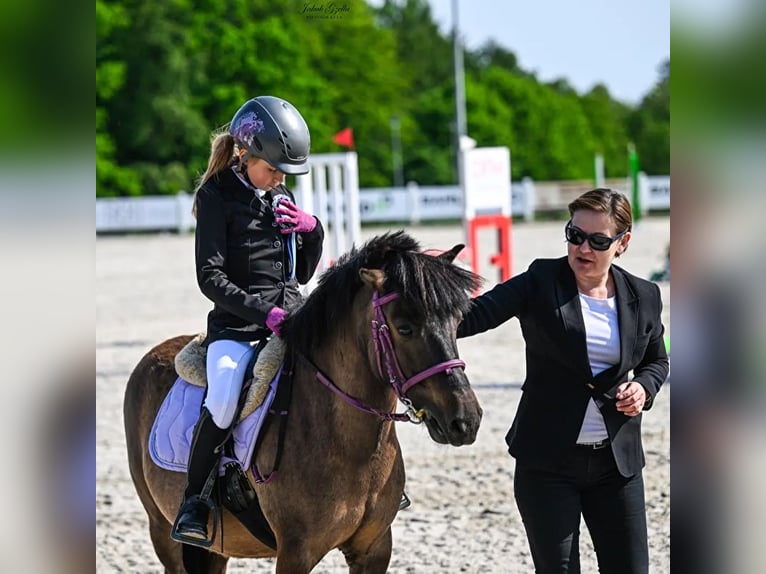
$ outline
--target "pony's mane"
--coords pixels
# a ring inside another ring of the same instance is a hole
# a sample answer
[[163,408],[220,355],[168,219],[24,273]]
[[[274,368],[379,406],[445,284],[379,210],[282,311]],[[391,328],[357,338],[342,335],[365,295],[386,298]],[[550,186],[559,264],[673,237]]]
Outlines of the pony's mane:
[[290,346],[305,353],[313,347],[316,341],[326,340],[351,310],[353,301],[363,284],[359,272],[363,268],[384,270],[386,277],[384,287],[385,293],[398,292],[404,304],[414,313],[442,318],[449,317],[458,311],[465,312],[470,306],[470,293],[480,285],[481,278],[472,272],[454,265],[446,259],[421,252],[420,244],[402,230],[373,237],[359,249],[354,247],[321,275],[318,285],[300,307],[292,311],[286,319],[282,329]]

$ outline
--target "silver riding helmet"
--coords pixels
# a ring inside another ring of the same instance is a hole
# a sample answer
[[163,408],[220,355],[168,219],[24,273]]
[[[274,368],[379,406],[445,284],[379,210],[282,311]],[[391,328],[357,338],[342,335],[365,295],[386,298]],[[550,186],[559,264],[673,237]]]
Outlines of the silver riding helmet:
[[297,175],[309,173],[308,159],[310,151],[310,134],[307,124],[296,108],[288,102],[280,98],[272,96],[259,96],[244,103],[235,114],[230,124],[229,131],[234,137],[238,144],[248,150],[246,157],[254,157],[263,159],[287,175]]

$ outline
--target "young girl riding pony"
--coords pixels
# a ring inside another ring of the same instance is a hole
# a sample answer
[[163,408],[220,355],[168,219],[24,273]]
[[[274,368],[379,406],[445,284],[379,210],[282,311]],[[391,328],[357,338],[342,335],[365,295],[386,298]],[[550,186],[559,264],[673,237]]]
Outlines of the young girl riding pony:
[[299,284],[306,284],[313,275],[321,256],[324,231],[319,220],[296,206],[292,192],[284,186],[284,176],[304,174],[309,171],[310,135],[307,125],[298,110],[285,100],[271,96],[259,96],[244,103],[234,115],[228,130],[214,136],[207,168],[196,190],[193,212],[197,220],[195,242],[197,279],[201,291],[214,305],[207,322],[207,390],[201,414],[194,430],[184,498],[172,531],[172,538],[188,544],[204,544],[207,540],[208,503],[199,496],[219,460],[217,449],[225,439],[234,418],[245,370],[253,352],[252,343],[278,333],[287,308],[300,299]]

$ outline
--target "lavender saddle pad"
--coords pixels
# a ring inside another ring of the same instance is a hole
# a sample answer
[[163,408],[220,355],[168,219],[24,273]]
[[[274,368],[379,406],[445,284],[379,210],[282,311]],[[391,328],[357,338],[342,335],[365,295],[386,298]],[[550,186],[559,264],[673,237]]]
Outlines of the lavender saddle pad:
[[[162,403],[152,428],[149,439],[149,450],[152,460],[161,468],[173,471],[186,472],[194,428],[199,416],[205,389],[191,384],[179,377]],[[281,366],[270,385],[262,404],[234,427],[233,436],[235,458],[243,469],[248,469],[251,463],[257,438],[276,394],[277,385],[282,371]],[[218,471],[223,475],[223,465],[233,459],[223,456]]]

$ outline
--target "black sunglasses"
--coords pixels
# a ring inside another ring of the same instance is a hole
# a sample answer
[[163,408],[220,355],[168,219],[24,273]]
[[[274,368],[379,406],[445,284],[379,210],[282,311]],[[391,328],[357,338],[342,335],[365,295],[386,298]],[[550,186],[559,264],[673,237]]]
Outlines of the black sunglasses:
[[600,233],[588,234],[579,228],[574,226],[570,220],[565,227],[565,236],[567,241],[575,245],[581,245],[587,240],[592,249],[599,251],[605,251],[609,249],[612,243],[618,240],[627,233],[627,229],[612,238]]

